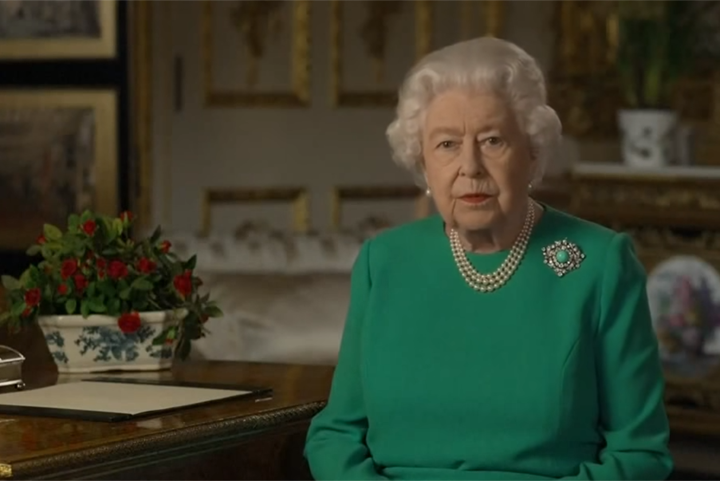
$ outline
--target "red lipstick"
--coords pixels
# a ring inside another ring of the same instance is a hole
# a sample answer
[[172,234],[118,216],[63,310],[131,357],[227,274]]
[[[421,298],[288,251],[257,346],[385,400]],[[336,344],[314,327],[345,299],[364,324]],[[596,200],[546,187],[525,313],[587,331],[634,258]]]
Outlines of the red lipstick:
[[479,194],[471,194],[465,195],[460,197],[460,199],[468,203],[473,204],[480,204],[491,198],[491,196],[486,194],[482,194],[478,193]]

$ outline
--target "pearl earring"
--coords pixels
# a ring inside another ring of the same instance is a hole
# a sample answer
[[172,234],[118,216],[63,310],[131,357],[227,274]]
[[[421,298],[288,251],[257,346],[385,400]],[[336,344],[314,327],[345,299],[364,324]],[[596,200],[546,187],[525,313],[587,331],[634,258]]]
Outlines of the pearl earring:
[[430,196],[431,195],[431,191],[430,188],[427,188],[425,192],[426,196]]
[[528,185],[528,189],[530,192],[533,188],[533,187],[532,183],[529,183]]

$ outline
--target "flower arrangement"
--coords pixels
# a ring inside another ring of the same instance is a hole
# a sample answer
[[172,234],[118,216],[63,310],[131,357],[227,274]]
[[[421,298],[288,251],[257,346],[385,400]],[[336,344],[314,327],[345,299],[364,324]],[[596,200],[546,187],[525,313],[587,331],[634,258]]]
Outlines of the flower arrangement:
[[69,216],[66,232],[53,225],[45,225],[42,234],[26,253],[31,256],[41,255],[41,261],[25,270],[19,279],[8,276],[2,276],[9,308],[0,318],[14,329],[36,321],[39,316],[80,314],[84,319],[95,313],[117,317],[119,330],[130,335],[142,327],[139,312],[172,310],[187,312],[175,325],[163,330],[153,341],[154,346],[175,343],[175,354],[184,360],[191,350],[191,341],[205,336],[204,325],[209,318],[222,316],[222,312],[208,296],[199,294],[201,279],[193,274],[196,259],[183,260],[171,251],[171,243],[162,239],[161,228],[157,228],[149,238],[138,240],[132,239],[131,230],[135,218],[128,211],[115,218],[88,212]]
[[714,64],[718,58],[716,28],[709,19],[716,18],[720,10],[718,2],[705,0],[692,1],[680,0],[657,1],[653,0],[617,1],[618,10],[617,29],[618,36],[617,53],[617,68],[620,75],[620,84],[627,107],[637,109],[658,109],[669,108],[673,90],[678,80],[703,63]]

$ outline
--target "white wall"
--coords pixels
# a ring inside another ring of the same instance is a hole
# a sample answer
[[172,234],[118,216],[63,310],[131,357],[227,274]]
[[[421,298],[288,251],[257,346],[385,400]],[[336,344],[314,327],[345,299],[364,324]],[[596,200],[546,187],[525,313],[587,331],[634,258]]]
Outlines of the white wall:
[[[158,1],[154,19],[154,181],[153,224],[159,222],[171,230],[194,231],[200,227],[202,190],[209,187],[307,186],[312,196],[312,223],[320,230],[328,227],[330,217],[329,192],[337,184],[373,185],[411,183],[409,176],[392,163],[383,131],[394,115],[392,108],[360,108],[332,107],[330,100],[330,2],[311,1],[311,105],[306,108],[209,108],[204,106],[203,65],[201,42],[202,4],[195,1]],[[551,18],[553,2],[507,2],[505,37],[522,45],[545,66],[550,65],[552,44]],[[243,88],[243,58],[242,43],[220,11],[212,28],[218,41],[213,58],[219,86]],[[372,85],[371,65],[364,56],[357,32],[364,13],[361,2],[346,2],[345,48],[348,83],[360,88]],[[385,84],[390,88],[397,85],[413,60],[414,42],[412,9],[406,9],[393,25]],[[279,226],[289,222],[286,207],[256,207],[219,208],[213,212],[214,228],[230,231],[245,219],[258,216],[271,217]],[[287,86],[289,37],[282,37],[269,49],[267,59],[261,65],[260,88]],[[435,47],[454,41],[461,22],[457,2],[442,1],[443,7],[435,17],[436,38]],[[615,156],[616,145],[582,146],[568,138],[561,156],[551,170],[551,174],[562,172],[571,161],[590,152],[596,156]],[[182,58],[184,67],[183,110],[175,113],[172,105],[173,65],[175,56]],[[410,212],[409,203],[373,204],[375,209],[398,221]],[[226,8],[237,2],[214,2],[218,9]],[[288,35],[288,15],[282,35]],[[478,12],[478,34],[483,23]]]

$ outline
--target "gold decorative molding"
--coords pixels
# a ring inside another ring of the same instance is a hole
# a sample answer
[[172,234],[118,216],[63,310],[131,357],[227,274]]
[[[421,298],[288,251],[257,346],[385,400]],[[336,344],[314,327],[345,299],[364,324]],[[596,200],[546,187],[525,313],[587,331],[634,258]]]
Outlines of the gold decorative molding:
[[153,14],[153,3],[148,0],[137,0],[129,4],[131,21],[129,22],[130,52],[131,63],[130,67],[132,106],[132,144],[133,172],[131,185],[133,194],[132,209],[137,215],[140,228],[149,225],[152,221],[153,175],[153,128],[153,86],[152,82],[153,50],[152,36]]
[[400,186],[340,186],[333,188],[331,195],[331,228],[339,231],[342,227],[342,219],[343,203],[347,201],[370,201],[393,200],[414,200],[414,218],[422,218],[430,215],[431,207],[430,199],[419,187],[411,185],[404,185]]
[[641,175],[626,176],[615,174],[575,174],[569,179],[570,200],[568,209],[575,214],[607,223],[612,226],[616,223],[626,224],[637,221],[649,225],[680,227],[714,227],[720,218],[720,177]]
[[[75,37],[68,36],[27,38],[13,38],[0,40],[0,60],[41,60],[48,59],[57,60],[115,58],[117,51],[117,0],[103,0],[97,2],[99,26],[99,36]],[[16,2],[19,6],[24,2]]]
[[[387,30],[386,20],[399,13],[401,7],[414,6],[415,48],[413,61],[417,61],[435,48],[444,45],[433,45],[435,19],[439,11],[450,3],[457,4],[459,15],[456,41],[480,35],[501,36],[505,21],[505,1],[501,0],[478,1],[460,0],[455,2],[427,0],[399,1],[372,0],[362,2],[368,6],[368,17],[363,27],[364,39],[371,33],[371,46],[365,45],[373,64],[376,80],[383,78],[386,61],[384,55],[390,35]],[[343,15],[346,2],[339,0],[331,0],[330,32],[331,42],[331,103],[337,107],[393,107],[398,99],[396,89],[380,90],[349,90],[344,86],[343,77],[344,64],[343,57]],[[482,4],[478,10],[474,8],[477,4]],[[481,27],[476,30],[475,25]]]
[[[304,107],[310,104],[310,51],[311,37],[310,28],[311,6],[310,0],[281,1],[292,9],[291,91],[268,92],[251,89],[238,89],[220,90],[215,88],[215,76],[213,59],[215,42],[213,33],[214,29],[213,21],[216,2],[210,1],[203,2],[202,27],[202,48],[204,76],[204,93],[206,107]],[[257,62],[258,47],[255,34],[247,20],[243,19],[239,25],[241,36],[246,44],[249,40],[254,45],[245,45],[251,52],[248,73],[252,81],[253,62]],[[242,1],[257,6],[261,4],[274,4],[274,2],[256,1]],[[254,21],[261,21],[266,16],[258,14],[253,17]]]
[[[555,46],[553,65],[548,81],[550,103],[559,113],[566,133],[580,139],[612,139],[618,136],[616,112],[624,106],[615,69],[615,54],[618,43],[617,13],[617,3],[599,0],[556,0],[554,16]],[[683,119],[700,128],[713,123],[717,125],[720,114],[714,107],[718,96],[717,77],[706,73],[684,78],[677,86],[674,93],[674,105]],[[704,163],[717,163],[710,155],[703,155]]]
[[290,203],[293,213],[293,230],[298,233],[307,233],[310,228],[310,204],[309,195],[305,188],[283,187],[272,187],[268,188],[211,188],[204,191],[202,207],[201,235],[209,235],[212,230],[212,208],[217,205],[246,203],[275,203],[279,202]]

